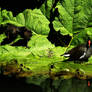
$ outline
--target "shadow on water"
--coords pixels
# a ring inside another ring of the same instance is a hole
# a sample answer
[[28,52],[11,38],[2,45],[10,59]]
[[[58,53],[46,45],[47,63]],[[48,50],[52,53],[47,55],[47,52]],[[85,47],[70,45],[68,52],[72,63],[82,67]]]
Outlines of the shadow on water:
[[16,78],[12,76],[12,77],[7,76],[3,75],[0,75],[0,90],[2,90],[2,92],[5,92],[6,90],[10,92],[17,91],[15,92],[20,92],[18,91],[22,92],[20,91],[29,92],[29,91],[32,92],[42,92],[42,91],[41,87],[34,84],[27,84],[26,82],[26,78]]

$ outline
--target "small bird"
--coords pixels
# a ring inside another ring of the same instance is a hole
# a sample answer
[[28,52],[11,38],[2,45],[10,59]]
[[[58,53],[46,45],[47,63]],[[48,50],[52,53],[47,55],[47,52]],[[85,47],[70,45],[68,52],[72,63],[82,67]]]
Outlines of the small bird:
[[92,45],[90,40],[89,38],[86,44],[82,44],[75,47],[69,51],[65,53],[62,55],[60,56],[69,57],[69,59],[67,60],[72,61],[72,60],[77,61],[75,60],[84,61],[88,61],[88,59],[92,54]]

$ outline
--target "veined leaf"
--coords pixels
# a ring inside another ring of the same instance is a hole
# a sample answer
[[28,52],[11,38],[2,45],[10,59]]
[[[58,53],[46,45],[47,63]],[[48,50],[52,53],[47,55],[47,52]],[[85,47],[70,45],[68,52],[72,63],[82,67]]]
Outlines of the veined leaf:
[[22,13],[20,13],[15,17],[14,18],[12,12],[6,10],[2,10],[1,14],[2,12],[2,16],[0,16],[4,19],[3,20],[0,24],[7,24],[8,23],[13,24],[17,26],[24,27],[24,26],[30,29],[37,34],[48,35],[49,31],[50,31],[49,26],[49,22],[45,16],[44,16],[40,10],[41,9],[37,9],[31,10],[32,9],[27,9]]
[[33,30],[36,34],[48,35],[49,31],[50,31],[49,26],[49,22],[46,18],[42,13],[40,10],[41,9],[36,9],[32,10],[26,10],[23,12],[25,19],[25,27],[26,25],[29,29]]
[[55,30],[57,31],[61,31],[59,32],[63,35],[68,35],[72,36],[73,34],[66,29],[60,22],[61,21],[56,20],[54,22],[53,20],[53,25]]
[[66,28],[64,29],[68,30],[71,34],[73,30],[72,29],[73,18],[72,17],[66,10],[62,5],[57,5],[56,8],[58,8],[59,16],[60,21],[61,25],[61,27]]
[[42,5],[40,8],[40,9],[45,16],[49,19],[50,19],[50,11],[54,2],[54,0],[46,0]]
[[[74,35],[74,33],[79,32],[82,30],[86,30],[85,29],[92,26],[92,18],[91,20],[92,10],[91,12],[92,6],[91,8],[92,4],[92,1],[90,0],[76,0],[78,1],[74,0],[62,0],[64,1],[60,1],[57,5],[56,8],[58,9],[59,15],[56,19],[55,17],[54,23],[53,21],[55,30],[60,31],[61,31],[62,36],[63,35],[67,34],[71,34]],[[57,24],[58,26],[58,27],[56,26]]]

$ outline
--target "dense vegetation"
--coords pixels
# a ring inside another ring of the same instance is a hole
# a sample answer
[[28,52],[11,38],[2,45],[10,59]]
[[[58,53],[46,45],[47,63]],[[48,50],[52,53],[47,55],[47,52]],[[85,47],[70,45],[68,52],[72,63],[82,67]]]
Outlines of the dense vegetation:
[[87,79],[92,77],[92,56],[91,59],[90,57],[88,62],[84,62],[83,64],[75,63],[73,61],[69,62],[62,62],[67,58],[65,58],[59,55],[63,54],[70,49],[75,46],[82,43],[86,43],[86,42],[88,38],[92,39],[92,18],[91,20],[92,14],[92,1],[90,0],[45,0],[40,3],[40,6],[38,6],[34,9],[26,9],[22,12],[18,13],[15,17],[12,12],[1,8],[0,11],[0,57],[1,73],[5,74],[6,75],[15,75],[18,77],[25,77],[38,75],[42,75],[47,78],[49,77],[53,79],[56,78],[60,77],[60,76],[66,79],[67,78],[75,77],[75,76],[82,79]]

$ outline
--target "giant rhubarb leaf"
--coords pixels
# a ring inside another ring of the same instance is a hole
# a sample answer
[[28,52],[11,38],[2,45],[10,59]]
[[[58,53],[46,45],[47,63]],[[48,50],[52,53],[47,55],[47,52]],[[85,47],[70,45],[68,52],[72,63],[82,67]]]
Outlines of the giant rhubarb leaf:
[[24,27],[24,26],[28,28],[33,31],[33,32],[37,34],[48,35],[49,31],[50,31],[49,27],[49,23],[48,19],[44,16],[40,10],[41,9],[36,9],[32,10],[30,9],[26,9],[23,13],[19,13],[16,17],[13,17],[13,15],[11,11],[4,10],[0,11],[2,16],[0,17],[4,20],[1,22],[0,23],[1,24],[7,24],[8,23],[13,24],[17,26]]
[[[55,20],[53,20],[53,24],[54,28],[56,31],[61,31],[59,32],[63,35],[65,35],[69,34],[71,36],[76,36],[75,32],[76,33],[78,33],[82,31],[82,32],[87,29],[89,28],[91,31],[92,25],[92,20],[91,18],[92,14],[92,10],[91,12],[92,6],[91,8],[92,4],[92,1],[90,0],[76,0],[78,1],[74,0],[60,0],[56,5],[55,9],[51,9],[54,10],[57,8],[58,10],[59,15],[55,17]],[[48,1],[44,3],[44,5],[42,5],[41,10],[43,13],[44,15],[47,11],[49,12],[50,11],[52,6],[53,6],[53,1],[54,3],[56,2],[52,0],[48,0]],[[46,6],[50,7],[49,9],[47,8],[45,9]],[[50,3],[49,6],[47,2],[51,2]],[[45,10],[45,11],[42,10],[46,9]]]

